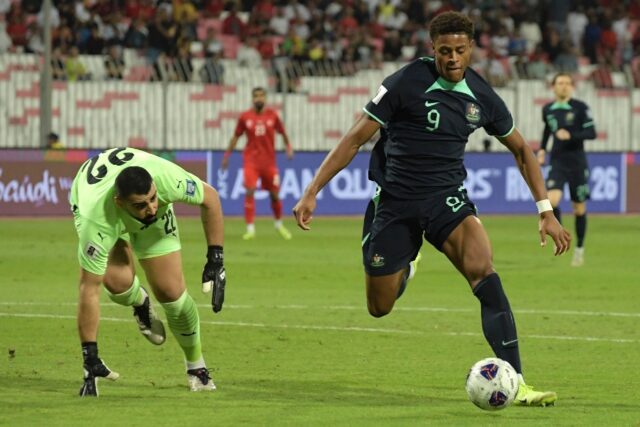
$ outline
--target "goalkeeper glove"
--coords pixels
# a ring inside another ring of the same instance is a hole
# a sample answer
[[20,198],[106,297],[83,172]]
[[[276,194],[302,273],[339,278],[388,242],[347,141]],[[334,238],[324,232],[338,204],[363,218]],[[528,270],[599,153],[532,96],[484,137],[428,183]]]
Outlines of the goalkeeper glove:
[[219,312],[222,308],[224,300],[224,296],[226,281],[226,276],[225,269],[223,265],[223,250],[222,246],[213,245],[208,247],[207,256],[207,262],[204,267],[202,275],[202,291],[206,293],[212,290],[212,308],[215,313]]
[[111,370],[105,365],[101,359],[96,359],[92,364],[85,363],[83,364],[84,372],[84,382],[80,390],[79,394],[81,397],[88,396],[98,396],[98,388],[97,386],[98,378],[106,378],[114,381],[119,378],[119,374]]

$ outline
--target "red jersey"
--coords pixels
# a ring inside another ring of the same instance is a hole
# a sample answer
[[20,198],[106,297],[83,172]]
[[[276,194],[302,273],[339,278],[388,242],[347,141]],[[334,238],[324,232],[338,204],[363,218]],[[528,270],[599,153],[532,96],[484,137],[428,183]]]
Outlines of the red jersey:
[[247,142],[243,155],[245,164],[262,165],[276,165],[275,150],[275,131],[281,134],[285,133],[283,125],[278,115],[274,110],[265,108],[259,114],[253,109],[248,110],[241,114],[236,127],[235,134],[238,138],[245,132],[247,136]]

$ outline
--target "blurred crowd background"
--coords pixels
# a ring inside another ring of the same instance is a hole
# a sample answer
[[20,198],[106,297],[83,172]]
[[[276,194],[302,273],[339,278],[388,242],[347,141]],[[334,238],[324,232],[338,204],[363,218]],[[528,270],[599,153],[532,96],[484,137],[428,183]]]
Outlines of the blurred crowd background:
[[[611,72],[624,72],[631,87],[640,85],[640,0],[528,0],[520,1],[498,0],[199,0],[55,0],[51,18],[53,49],[52,61],[54,78],[61,80],[86,80],[94,78],[83,62],[83,55],[102,56],[107,79],[122,79],[130,56],[124,54],[125,50],[135,50],[136,59],[144,59],[149,71],[134,76],[139,80],[195,81],[217,84],[224,83],[224,59],[233,59],[243,66],[285,69],[291,78],[280,90],[296,91],[296,77],[312,75],[350,75],[362,69],[378,68],[382,62],[407,60],[431,54],[428,22],[442,11],[455,10],[468,14],[476,24],[474,66],[495,86],[505,85],[512,78],[540,79],[555,71],[575,72],[586,66],[597,87],[613,87]],[[0,0],[0,52],[41,54],[44,50],[42,0]],[[200,69],[194,70],[193,58],[205,58]]]

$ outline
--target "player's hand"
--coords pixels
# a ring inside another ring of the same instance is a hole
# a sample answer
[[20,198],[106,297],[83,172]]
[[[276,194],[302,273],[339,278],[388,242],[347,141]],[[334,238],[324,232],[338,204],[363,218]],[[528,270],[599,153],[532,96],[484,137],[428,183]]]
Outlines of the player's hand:
[[556,137],[561,140],[567,140],[571,139],[571,135],[570,132],[565,129],[559,129],[555,134]]
[[105,365],[101,359],[97,359],[95,363],[90,365],[86,364],[83,365],[84,373],[84,381],[79,393],[80,397],[91,396],[97,397],[98,393],[97,382],[98,378],[106,378],[114,381],[119,378],[119,373],[112,371]]
[[292,146],[291,145],[287,145],[286,148],[286,152],[287,158],[288,160],[292,160],[294,156],[294,150]]
[[310,230],[309,225],[313,217],[313,212],[316,207],[316,200],[315,196],[308,195],[305,193],[295,206],[293,209],[293,213],[296,219],[297,224],[301,229],[306,230]]
[[541,166],[545,164],[546,151],[544,149],[540,149],[537,153],[537,159],[540,166],[541,164]]
[[554,255],[557,256],[562,254],[568,251],[570,247],[571,237],[570,233],[565,229],[561,225],[554,216],[552,211],[547,211],[540,214],[539,225],[540,238],[542,247],[546,246],[546,235],[550,236],[554,242]]
[[202,290],[205,294],[212,290],[212,308],[215,313],[221,311],[224,300],[224,296],[226,283],[226,272],[223,263],[223,248],[220,246],[209,246],[207,254],[207,262],[204,267],[202,275]]
[[229,160],[229,156],[224,155],[221,164],[221,168],[222,170],[226,170],[228,167]]

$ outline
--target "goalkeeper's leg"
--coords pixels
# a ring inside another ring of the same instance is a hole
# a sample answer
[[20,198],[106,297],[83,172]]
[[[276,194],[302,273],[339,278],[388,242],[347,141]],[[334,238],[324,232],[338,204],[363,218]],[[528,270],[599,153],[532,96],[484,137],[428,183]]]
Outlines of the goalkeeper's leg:
[[149,296],[146,291],[140,284],[139,280],[135,273],[133,257],[128,243],[123,240],[119,240],[110,253],[108,266],[104,279],[104,283],[111,300],[120,305],[133,307],[133,313],[141,333],[153,344],[160,345],[166,340],[166,334],[162,322],[153,309]]
[[206,367],[201,348],[199,316],[196,304],[192,297],[187,292],[182,271],[180,251],[176,251],[166,255],[140,260],[150,285],[156,297],[161,303],[166,315],[169,328],[183,351],[186,365],[189,384],[192,391],[207,390],[215,390],[215,386]]

